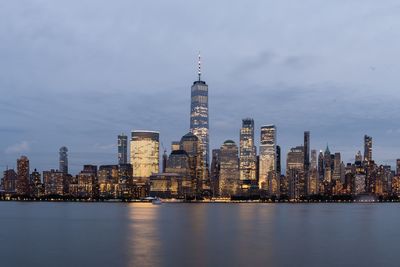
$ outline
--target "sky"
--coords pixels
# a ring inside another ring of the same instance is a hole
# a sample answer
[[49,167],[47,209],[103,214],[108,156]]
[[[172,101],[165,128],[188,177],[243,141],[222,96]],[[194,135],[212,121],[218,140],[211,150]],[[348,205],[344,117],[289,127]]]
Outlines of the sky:
[[283,160],[290,148],[302,144],[304,131],[311,131],[311,148],[319,150],[329,146],[331,152],[341,152],[344,163],[352,162],[357,151],[363,151],[363,135],[367,134],[373,137],[373,157],[378,163],[394,165],[395,159],[400,157],[400,94],[399,90],[400,2],[392,0],[339,0],[333,1],[311,0],[195,1],[175,0],[133,1],[77,0],[63,1],[41,0],[24,0],[14,1],[0,0],[0,172],[7,167],[15,168],[17,158],[24,154],[30,158],[31,167],[41,171],[58,168],[58,151],[61,146],[68,146],[70,171],[74,174],[81,170],[83,164],[113,164],[117,162],[116,143],[119,132],[129,134],[134,129],[158,130],[163,145],[169,152],[171,141],[179,140],[189,129],[190,87],[197,76],[197,55],[201,50],[203,78],[209,86],[210,148],[219,148],[227,138],[238,142],[242,118],[251,117],[255,119],[257,147],[262,124],[275,124],[277,128],[277,139],[282,148]]

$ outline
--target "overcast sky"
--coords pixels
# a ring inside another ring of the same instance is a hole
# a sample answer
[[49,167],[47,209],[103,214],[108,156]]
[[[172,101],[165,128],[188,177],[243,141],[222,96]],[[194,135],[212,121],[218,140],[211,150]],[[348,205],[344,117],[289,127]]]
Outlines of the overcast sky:
[[132,129],[158,130],[164,146],[170,149],[170,141],[179,140],[189,129],[190,87],[196,76],[197,52],[201,51],[203,62],[203,77],[209,86],[210,137],[212,149],[218,147],[227,139],[238,141],[242,117],[255,118],[257,141],[263,124],[276,124],[278,132],[278,141],[285,159],[289,147],[303,144],[303,131],[311,130],[311,147],[320,150],[329,143],[331,152],[341,152],[344,162],[353,161],[356,152],[363,149],[363,134],[373,136],[373,158],[380,163],[393,165],[395,158],[400,157],[400,74],[400,2],[396,0],[347,0],[325,1],[321,0],[243,1],[222,0],[218,1],[133,1],[71,0],[67,1],[39,0],[0,1],[0,171],[7,166],[14,167],[17,156],[26,155],[31,159],[31,168],[37,168],[41,171],[58,167],[58,149],[65,144],[69,149],[70,170],[75,173],[82,169],[83,164],[116,164],[116,136],[122,132],[129,134]]

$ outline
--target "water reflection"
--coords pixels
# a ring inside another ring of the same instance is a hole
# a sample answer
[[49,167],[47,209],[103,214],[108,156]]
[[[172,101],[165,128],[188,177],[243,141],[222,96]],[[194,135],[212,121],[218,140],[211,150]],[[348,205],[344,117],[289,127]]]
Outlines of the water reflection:
[[160,206],[156,206],[149,203],[137,203],[128,205],[128,223],[127,240],[128,244],[126,248],[121,249],[127,249],[128,259],[129,264],[126,266],[160,266],[160,235],[158,225]]

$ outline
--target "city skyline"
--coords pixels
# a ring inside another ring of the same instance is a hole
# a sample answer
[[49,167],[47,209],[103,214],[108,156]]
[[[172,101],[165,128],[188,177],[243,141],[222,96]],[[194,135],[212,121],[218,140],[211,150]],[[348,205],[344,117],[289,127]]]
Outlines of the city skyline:
[[[155,10],[149,3],[131,3],[123,1],[117,5],[99,5],[98,15],[92,14],[84,7],[69,3],[54,4],[46,1],[28,3],[8,2],[2,4],[0,36],[4,37],[0,45],[0,74],[2,138],[0,144],[1,172],[6,166],[15,167],[15,159],[22,154],[28,155],[33,165],[43,169],[56,168],[58,148],[68,146],[71,172],[78,173],[88,157],[97,165],[107,164],[115,154],[115,135],[135,129],[155,129],[161,132],[161,143],[168,144],[179,135],[187,132],[188,90],[196,75],[195,57],[200,49],[203,56],[203,76],[209,86],[210,149],[219,148],[225,140],[231,139],[240,144],[237,132],[244,117],[254,118],[256,133],[262,124],[276,124],[283,156],[291,147],[301,144],[303,131],[308,130],[313,134],[311,148],[324,150],[327,142],[333,151],[340,151],[344,162],[351,160],[355,151],[362,150],[364,146],[359,137],[367,134],[374,137],[374,157],[377,161],[394,166],[397,152],[399,130],[395,122],[399,120],[399,100],[397,74],[400,66],[395,57],[399,41],[395,30],[399,22],[395,20],[396,1],[386,1],[384,7],[372,1],[365,1],[360,9],[357,1],[321,5],[316,0],[305,3],[291,3],[292,8],[288,9],[286,3],[255,1],[245,9],[254,15],[244,21],[239,19],[243,9],[233,4],[229,13],[223,16],[227,2],[211,4],[191,3],[193,10],[202,10],[208,19],[189,26],[181,21],[187,21],[187,14],[179,11],[179,1],[163,3]],[[149,14],[157,15],[165,24],[155,23]],[[346,12],[340,12],[342,5],[346,5]],[[259,144],[259,135],[255,134],[255,141]],[[285,167],[285,156],[281,164]]]

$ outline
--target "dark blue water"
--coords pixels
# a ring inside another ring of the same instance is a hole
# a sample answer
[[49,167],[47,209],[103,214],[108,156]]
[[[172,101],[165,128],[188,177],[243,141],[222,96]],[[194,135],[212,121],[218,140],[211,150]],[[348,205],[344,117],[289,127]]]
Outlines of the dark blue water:
[[0,202],[0,266],[400,266],[399,253],[400,231],[400,204],[165,204],[158,206],[142,203],[131,204],[115,203],[55,203],[33,202]]

